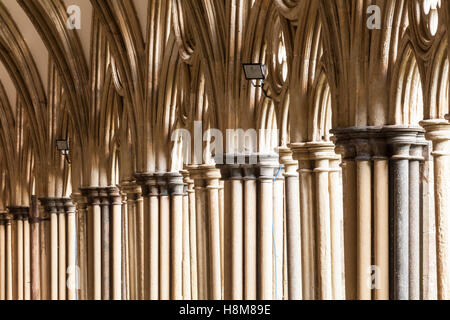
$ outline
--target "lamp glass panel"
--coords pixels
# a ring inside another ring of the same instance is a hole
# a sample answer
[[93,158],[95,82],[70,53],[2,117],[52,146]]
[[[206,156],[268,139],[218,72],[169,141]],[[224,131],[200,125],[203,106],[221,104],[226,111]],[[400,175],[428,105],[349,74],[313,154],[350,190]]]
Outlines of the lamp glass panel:
[[69,150],[69,142],[66,140],[57,140],[56,145],[57,143],[57,148],[60,152],[61,151]]
[[245,65],[244,64],[244,68],[245,74],[247,79],[256,80],[263,80],[265,77],[263,67],[263,65],[258,64],[254,65],[249,64]]

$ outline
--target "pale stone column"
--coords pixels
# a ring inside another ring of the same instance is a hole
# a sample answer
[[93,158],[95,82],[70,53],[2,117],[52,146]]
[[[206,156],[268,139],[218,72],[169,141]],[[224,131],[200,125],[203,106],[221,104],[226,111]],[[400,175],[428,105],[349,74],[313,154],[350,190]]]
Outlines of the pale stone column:
[[67,288],[67,300],[77,300],[77,290],[76,285],[79,281],[77,272],[76,251],[76,244],[77,238],[76,234],[77,230],[76,221],[76,209],[72,199],[64,199],[64,207],[66,216],[67,226],[67,272],[71,281],[66,281],[68,285]]
[[77,246],[77,251],[79,271],[79,282],[80,283],[78,300],[89,300],[88,277],[88,258],[87,235],[88,235],[87,228],[87,207],[88,205],[87,200],[82,194],[78,193],[73,193],[71,197],[75,204],[77,208],[77,223],[78,227],[77,234],[78,241]]
[[206,183],[208,211],[207,218],[208,223],[209,255],[210,256],[209,263],[210,273],[209,271],[210,293],[209,298],[213,300],[222,300],[222,294],[221,257],[220,225],[219,190],[220,189],[219,180],[221,177],[220,170],[215,168],[214,166],[202,166],[202,174]]
[[[31,206],[29,222],[30,226],[30,252],[31,274],[31,281],[30,285],[31,289],[31,300],[41,300],[41,283],[40,278],[41,272],[40,265],[39,240],[39,231],[41,220],[39,216],[39,210],[36,196],[32,196],[31,201]],[[3,248],[1,242],[4,237],[2,239],[1,224],[1,212],[0,214],[0,252]],[[1,270],[1,256],[1,252],[0,255],[0,272],[3,276],[5,272]],[[0,300],[3,300],[0,296]]]
[[259,223],[260,229],[258,241],[259,247],[259,265],[260,269],[259,278],[259,300],[272,300],[274,296],[273,279],[273,238],[272,234],[273,222],[273,188],[274,172],[277,167],[277,160],[275,156],[269,155],[260,155],[258,165],[260,172],[259,178],[260,192],[258,200],[260,209],[259,216]]
[[345,274],[344,251],[344,234],[343,211],[343,197],[342,180],[341,157],[335,154],[335,152],[330,150],[329,175],[329,186],[330,208],[330,213],[331,217],[330,221],[331,243],[331,258],[332,276],[333,298],[335,300],[345,300]]
[[[127,236],[128,244],[128,255],[127,259],[129,263],[128,262],[129,282],[129,300],[138,300],[137,285],[136,255],[136,203],[140,196],[141,192],[141,188],[133,182],[128,181],[121,184],[123,192],[127,194],[127,214],[128,232]],[[159,210],[157,214],[159,217]],[[157,228],[159,229],[159,223]],[[159,263],[158,266],[159,269]],[[159,286],[158,289],[159,292]]]
[[[231,232],[231,238],[230,243],[226,244],[231,246],[231,300],[242,300],[244,297],[244,247],[243,238],[244,230],[243,219],[244,215],[243,200],[244,192],[243,187],[242,172],[239,165],[229,165],[230,177],[231,212],[230,223],[231,221],[230,229],[223,232]],[[252,228],[251,223],[248,227]]]
[[301,247],[302,259],[302,273],[303,299],[308,300],[315,300],[318,298],[317,289],[317,280],[318,274],[316,270],[316,242],[315,203],[315,192],[311,191],[315,189],[315,182],[313,178],[312,164],[310,158],[309,150],[307,145],[303,143],[294,143],[290,145],[293,152],[294,159],[298,161],[299,184],[300,192],[299,196],[300,202]]
[[58,217],[57,212],[56,203],[54,198],[41,198],[40,201],[46,212],[49,216],[50,222],[50,270],[50,300],[58,300],[58,274],[59,276],[58,267]]
[[315,163],[314,169],[316,184],[316,192],[317,226],[318,234],[317,241],[319,280],[319,298],[322,300],[329,300],[333,299],[333,294],[331,258],[331,225],[330,208],[329,185],[329,162],[333,155],[334,145],[330,143],[307,143],[311,154],[311,158]]
[[122,201],[120,192],[117,187],[110,187],[106,189],[109,198],[111,219],[111,260],[112,264],[111,273],[111,294],[110,298],[117,301],[122,299],[122,236],[121,238],[122,230]]
[[2,211],[0,213],[0,300],[2,301],[6,300],[6,234],[5,225],[6,223],[5,218],[6,212]]
[[245,289],[244,296],[245,300],[256,300],[258,296],[257,293],[257,216],[257,189],[256,168],[252,165],[243,165],[244,175],[243,179],[244,183],[244,252],[244,271]]
[[373,149],[373,155],[374,185],[373,189],[374,195],[374,227],[373,225],[374,239],[374,264],[376,267],[376,273],[374,297],[375,300],[389,300],[389,161],[387,155],[387,146],[383,136],[376,132],[372,134],[370,142]]
[[288,293],[289,300],[302,300],[302,267],[301,234],[301,227],[299,194],[299,176],[297,172],[298,168],[297,161],[293,160],[291,150],[288,148],[280,148],[279,151],[280,157],[280,161],[284,166],[285,170],[284,174],[285,180],[286,208],[286,221],[287,243]]
[[23,265],[24,267],[24,300],[31,300],[31,270],[30,259],[31,255],[30,246],[30,235],[29,212],[29,207],[23,213],[23,231],[24,253]]
[[89,298],[93,300],[102,300],[102,288],[101,247],[102,243],[101,232],[101,212],[99,192],[99,188],[95,187],[81,188],[83,194],[88,198],[88,216],[87,223],[89,231],[88,238],[88,262],[89,266],[88,271],[88,287],[92,288],[91,293]]
[[198,300],[198,284],[197,261],[197,250],[196,211],[196,203],[195,186],[194,181],[191,177],[188,169],[185,178],[185,182],[188,186],[187,190],[189,201],[189,232],[190,254],[190,259],[191,281],[191,296],[192,300]]
[[167,175],[171,201],[171,226],[170,230],[171,238],[170,236],[171,250],[171,300],[183,300],[183,222],[183,195],[184,197],[183,189],[184,187],[182,174],[176,173],[169,173]]
[[5,288],[6,294],[6,300],[10,301],[13,300],[13,260],[12,237],[13,239],[12,230],[12,223],[14,216],[9,213],[4,216],[5,221],[6,245],[6,258],[5,256],[6,264],[6,290]]
[[55,199],[55,203],[58,215],[58,300],[66,300],[66,274],[67,270],[66,265],[66,229],[65,218],[64,203],[62,198]]
[[15,228],[16,236],[15,240],[16,242],[16,251],[15,253],[16,261],[15,265],[17,277],[16,279],[17,283],[16,284],[17,288],[16,297],[17,300],[24,300],[24,228],[23,224],[25,216],[25,211],[23,207],[13,206],[15,207],[9,207],[9,211],[14,217],[16,225],[16,230]]
[[183,229],[182,233],[183,249],[183,260],[182,264],[183,274],[183,300],[192,300],[191,281],[191,270],[190,235],[189,212],[189,197],[188,188],[189,172],[185,170],[180,171],[183,177],[183,214],[182,219]]
[[189,170],[191,178],[193,179],[195,183],[196,225],[196,229],[197,237],[196,235],[197,249],[197,263],[198,285],[198,300],[206,300],[209,298],[208,281],[209,276],[208,263],[208,239],[207,234],[206,205],[206,195],[205,182],[203,178],[201,169],[197,167],[190,167]]
[[273,203],[274,207],[273,212],[273,254],[274,260],[273,266],[274,270],[273,274],[274,296],[274,300],[283,300],[284,296],[283,294],[284,288],[283,278],[284,268],[284,213],[285,209],[284,196],[284,168],[281,166],[275,169],[275,177],[273,183]]
[[434,173],[435,185],[435,203],[436,225],[436,230],[437,270],[438,297],[441,300],[450,300],[450,236],[449,221],[450,217],[448,213],[450,212],[450,181],[448,178],[450,174],[450,125],[447,121],[441,120],[427,120],[420,123],[422,127],[426,130],[426,139],[433,142]]
[[410,152],[409,175],[409,300],[421,300],[421,215],[421,203],[422,193],[421,172],[420,168],[421,164],[424,160],[423,154],[426,143],[423,132],[418,132],[416,142],[411,145]]
[[110,263],[111,259],[111,244],[110,240],[111,238],[110,231],[111,227],[110,218],[110,204],[108,194],[106,188],[99,188],[99,194],[101,213],[101,260],[102,278],[101,282],[102,290],[102,300],[110,300],[110,286],[111,280],[110,273],[111,267]]
[[159,218],[160,224],[160,291],[160,300],[170,300],[170,276],[171,272],[170,261],[171,254],[170,249],[172,244],[170,237],[171,232],[170,227],[170,197],[168,192],[167,177],[163,174],[155,174],[160,191],[160,214]]
[[399,300],[409,300],[409,225],[410,221],[409,219],[410,209],[409,205],[410,197],[409,167],[410,169],[410,146],[416,142],[418,130],[409,128],[393,126],[388,126],[383,129],[392,148],[393,155],[391,161],[393,188],[392,192],[393,198],[394,233],[394,299]]
[[121,205],[122,223],[122,228],[121,232],[122,242],[122,300],[130,300],[130,288],[129,284],[130,280],[129,275],[129,259],[128,261],[129,253],[128,228],[128,217],[127,194],[123,190],[122,185],[119,186],[121,196],[121,200],[122,206]]

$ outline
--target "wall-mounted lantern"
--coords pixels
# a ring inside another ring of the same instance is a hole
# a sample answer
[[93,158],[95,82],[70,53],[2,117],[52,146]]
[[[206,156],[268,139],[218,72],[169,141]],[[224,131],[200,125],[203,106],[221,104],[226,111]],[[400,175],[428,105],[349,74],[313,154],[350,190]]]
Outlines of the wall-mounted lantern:
[[69,140],[65,139],[60,139],[56,140],[56,145],[57,149],[65,158],[65,159],[69,165],[71,163],[69,158],[69,154],[70,148]]
[[267,98],[271,99],[271,98],[268,94],[266,89],[264,87],[264,80],[266,79],[266,75],[267,69],[265,65],[260,63],[244,63],[243,66],[245,76],[246,80],[251,81],[252,85],[256,88],[261,88],[262,91]]

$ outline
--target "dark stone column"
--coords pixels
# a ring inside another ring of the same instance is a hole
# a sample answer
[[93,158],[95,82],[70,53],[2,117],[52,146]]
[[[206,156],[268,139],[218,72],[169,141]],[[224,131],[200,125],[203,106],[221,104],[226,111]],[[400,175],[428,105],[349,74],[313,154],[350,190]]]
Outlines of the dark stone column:
[[110,300],[110,285],[111,281],[110,276],[110,265],[111,257],[110,252],[111,248],[110,243],[110,230],[111,226],[110,221],[110,203],[108,195],[106,188],[99,188],[99,192],[101,212],[102,221],[101,224],[102,259],[102,300]]
[[409,170],[411,145],[416,144],[418,129],[396,126],[390,126],[383,129],[384,132],[392,149],[391,165],[392,175],[392,183],[393,189],[391,193],[393,204],[394,228],[394,299],[399,300],[409,300],[409,210],[410,192]]

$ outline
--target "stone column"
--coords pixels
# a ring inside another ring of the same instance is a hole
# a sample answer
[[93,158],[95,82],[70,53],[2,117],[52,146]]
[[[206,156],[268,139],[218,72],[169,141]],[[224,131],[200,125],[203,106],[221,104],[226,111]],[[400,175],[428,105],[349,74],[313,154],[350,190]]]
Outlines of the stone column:
[[55,201],[56,208],[58,215],[58,276],[58,300],[66,300],[66,274],[67,270],[66,263],[66,230],[64,204],[64,200],[58,197]]
[[76,248],[77,234],[76,217],[76,209],[72,199],[63,199],[64,203],[64,207],[66,216],[67,226],[67,272],[69,275],[68,281],[66,281],[67,285],[67,300],[77,300],[77,285],[80,281],[78,272],[78,268],[76,259],[77,255]]
[[[129,282],[129,300],[138,300],[137,285],[136,254],[136,218],[135,220],[136,206],[137,202],[141,194],[141,187],[131,181],[127,181],[129,182],[122,183],[122,191],[127,194],[127,212],[128,232],[127,236],[128,244],[128,254]],[[159,286],[158,288],[158,294],[159,292]],[[157,214],[159,217],[159,212]]]
[[23,277],[24,285],[24,300],[31,300],[31,286],[30,288],[31,280],[31,270],[30,259],[31,255],[30,246],[30,226],[29,222],[30,212],[28,206],[23,213],[24,218],[23,219],[23,232],[24,254],[23,262],[24,270],[24,279]]
[[189,201],[189,227],[190,259],[191,281],[191,296],[192,300],[198,300],[198,283],[197,260],[197,250],[196,211],[196,207],[195,182],[191,177],[188,169],[185,178],[185,182],[187,185],[187,190]]
[[120,192],[117,187],[110,187],[106,189],[108,196],[110,205],[111,225],[111,260],[112,264],[111,273],[111,294],[110,298],[113,300],[122,300],[122,235],[122,200]]
[[76,205],[77,209],[77,219],[78,229],[77,236],[78,240],[77,247],[77,252],[79,271],[79,282],[80,283],[78,300],[89,300],[88,277],[88,258],[87,235],[88,235],[87,228],[87,205],[88,207],[87,199],[80,193],[73,193],[71,197]]
[[198,289],[198,300],[206,300],[209,298],[208,281],[209,273],[207,260],[208,258],[208,243],[207,230],[206,209],[207,211],[206,202],[207,199],[206,194],[205,181],[204,181],[201,168],[196,167],[190,167],[189,170],[191,178],[193,179],[195,184],[196,225],[197,258]]
[[450,217],[448,213],[450,212],[450,181],[448,178],[450,174],[450,125],[447,121],[441,120],[427,120],[420,123],[422,127],[426,130],[426,139],[432,141],[433,145],[434,170],[435,188],[435,203],[436,225],[437,274],[438,298],[441,300],[450,300],[450,236],[449,221]]
[[183,229],[182,233],[183,249],[183,300],[192,300],[191,281],[191,277],[190,238],[189,212],[189,195],[188,190],[189,172],[184,170],[179,172],[183,175],[183,215],[182,219]]
[[183,189],[184,187],[182,174],[176,173],[171,173],[167,174],[171,203],[171,226],[170,230],[171,238],[170,236],[171,248],[171,300],[183,300],[183,237]]
[[[418,131],[410,128],[400,127],[389,127],[383,129],[388,139],[388,143],[392,146],[392,156],[391,160],[393,191],[394,240],[394,299],[399,300],[409,300],[409,221],[410,209],[409,205],[410,197],[410,184],[409,177],[411,144],[416,143],[417,135]],[[418,184],[415,188],[419,188]]]
[[427,144],[425,140],[423,132],[418,132],[416,142],[411,145],[410,152],[409,175],[409,258],[409,300],[421,300],[421,201],[422,195],[421,170],[420,166],[424,160],[424,149]]
[[208,214],[207,214],[209,242],[209,254],[210,258],[209,263],[210,270],[209,274],[210,288],[210,299],[215,300],[222,300],[222,293],[221,258],[220,224],[219,192],[219,180],[221,177],[220,170],[215,168],[214,166],[204,166],[202,169],[202,174],[205,180],[207,193]]
[[273,212],[273,238],[274,274],[273,278],[274,288],[274,300],[283,300],[284,298],[284,245],[284,220],[285,216],[284,214],[285,210],[284,191],[284,167],[279,165],[274,171],[275,177],[273,183],[273,203],[274,207]]
[[101,263],[102,275],[101,279],[102,293],[102,300],[110,300],[110,287],[111,279],[110,274],[111,266],[110,264],[111,258],[110,227],[111,229],[110,216],[110,203],[108,195],[106,188],[98,188],[99,194],[101,213]]
[[257,181],[256,174],[257,176],[256,168],[252,165],[243,165],[244,178],[243,176],[244,186],[244,262],[245,300],[256,300],[258,296],[257,291],[257,232],[258,228],[257,219]]
[[160,205],[159,209],[160,233],[160,300],[169,300],[170,298],[170,259],[171,253],[170,249],[171,245],[170,236],[171,233],[170,228],[170,197],[168,191],[167,178],[165,174],[154,174],[157,178],[157,185],[159,186],[160,194]]
[[122,185],[120,185],[121,202],[122,226],[121,234],[122,240],[122,300],[130,300],[130,290],[129,281],[130,283],[129,274],[129,259],[128,261],[129,253],[128,228],[128,226],[127,195],[123,190]]
[[5,256],[6,264],[6,290],[5,288],[6,294],[6,300],[10,301],[13,300],[13,263],[12,236],[13,238],[12,231],[12,223],[14,216],[10,213],[4,214],[5,225],[6,241],[5,239],[6,245],[6,252]]
[[284,175],[285,179],[286,211],[287,250],[288,276],[288,296],[290,300],[302,300],[302,263],[301,259],[302,255],[301,248],[301,229],[299,193],[299,176],[297,172],[298,168],[297,161],[293,160],[292,153],[289,148],[279,148],[280,162],[284,165],[285,171]]
[[50,222],[50,266],[49,270],[50,276],[50,300],[58,300],[58,241],[58,229],[57,210],[56,205],[55,198],[40,198],[41,205],[43,206],[47,216],[49,216]]
[[[40,259],[39,232],[40,224],[41,220],[39,216],[39,210],[36,196],[32,196],[31,202],[31,206],[29,222],[30,226],[30,242],[31,250],[30,248],[31,274],[31,300],[40,300],[41,298],[40,275],[41,271],[40,266]],[[3,275],[4,277],[4,271],[1,270],[1,265],[3,265],[1,259],[2,256],[0,252],[0,277]],[[0,219],[0,241],[4,241],[4,237],[2,237],[1,222],[1,216]],[[0,242],[0,251],[4,248]],[[0,296],[0,300],[3,300]]]
[[316,184],[316,198],[318,241],[317,246],[318,254],[319,288],[319,298],[323,300],[329,300],[333,299],[333,294],[331,258],[331,224],[330,207],[329,184],[330,160],[333,156],[334,152],[334,145],[330,143],[310,143],[308,146],[311,153],[311,159],[315,161],[314,169]]
[[12,214],[16,223],[16,256],[15,254],[16,261],[15,265],[17,277],[16,279],[17,281],[16,286],[17,284],[16,300],[24,300],[25,296],[24,295],[24,241],[24,219],[28,219],[28,213],[29,207],[13,206],[8,208],[11,215]]
[[259,278],[259,300],[272,300],[274,296],[273,287],[273,237],[272,233],[273,223],[273,183],[275,170],[278,166],[276,157],[271,155],[259,155],[259,161],[258,165],[260,173],[259,178],[259,196],[258,198],[260,211],[259,214],[259,222],[260,230],[258,239],[259,249],[259,265],[260,269]]
[[0,211],[0,300],[2,301],[6,300],[6,233],[5,226],[6,222],[5,218],[6,212],[4,211]]
[[86,188],[81,188],[83,195],[87,197],[89,205],[88,208],[88,216],[87,220],[88,234],[88,287],[92,288],[89,297],[90,300],[102,300],[102,273],[101,260],[102,262],[101,249],[102,242],[101,233],[102,229],[101,222],[101,212],[99,188],[95,187],[88,187]]

